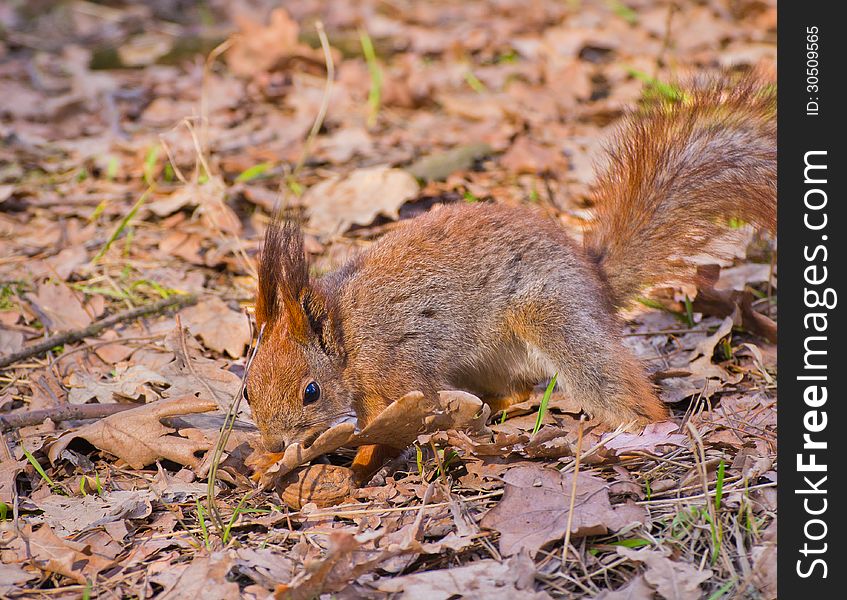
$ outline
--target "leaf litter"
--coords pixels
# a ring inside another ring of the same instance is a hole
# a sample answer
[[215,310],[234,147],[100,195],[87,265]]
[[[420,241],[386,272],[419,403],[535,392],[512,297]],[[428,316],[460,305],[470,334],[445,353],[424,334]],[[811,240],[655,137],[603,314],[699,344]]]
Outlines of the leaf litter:
[[[167,0],[153,4],[55,3],[36,14],[15,7],[0,11],[0,87],[6,100],[0,115],[0,303],[0,356],[28,347],[51,333],[79,329],[117,312],[178,294],[200,294],[197,306],[115,325],[102,333],[17,362],[0,373],[0,416],[120,403],[132,408],[112,416],[5,428],[0,456],[0,596],[96,596],[176,598],[207,594],[215,597],[534,598],[595,596],[607,598],[681,598],[733,594],[774,598],[776,409],[774,272],[767,243],[747,236],[734,263],[719,266],[701,289],[655,290],[648,305],[625,315],[626,342],[644,362],[675,417],[636,433],[605,430],[589,421],[577,454],[579,404],[560,391],[553,394],[534,434],[544,383],[526,401],[493,415],[474,396],[445,389],[436,399],[408,394],[359,433],[349,424],[329,429],[310,448],[290,447],[282,457],[264,454],[245,403],[220,454],[215,485],[207,485],[224,413],[239,390],[251,334],[244,310],[253,306],[255,258],[270,216],[279,207],[303,219],[314,270],[326,271],[403,220],[453,202],[535,202],[551,212],[578,238],[592,215],[586,200],[594,158],[623,111],[640,101],[648,79],[663,82],[737,56],[736,67],[774,71],[776,3],[629,3],[541,3],[530,12],[519,2],[417,5],[407,10],[376,3],[257,2],[247,11],[220,2],[204,9]],[[386,441],[405,450],[364,487],[351,485],[348,467],[356,445]],[[325,99],[327,65],[315,21],[323,21],[336,74]],[[573,516],[568,514],[575,460],[580,459]],[[562,544],[569,521],[571,550],[563,564]],[[365,57],[363,31],[373,44],[374,57]],[[328,110],[310,137],[324,100]],[[723,501],[715,506],[720,472]]]

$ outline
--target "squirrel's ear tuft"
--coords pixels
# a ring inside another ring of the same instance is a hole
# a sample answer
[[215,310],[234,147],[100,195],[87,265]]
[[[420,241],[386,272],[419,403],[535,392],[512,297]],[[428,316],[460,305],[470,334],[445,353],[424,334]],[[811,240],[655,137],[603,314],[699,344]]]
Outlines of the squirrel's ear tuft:
[[275,218],[267,230],[259,264],[259,285],[256,307],[257,325],[269,328],[278,323],[285,327],[286,333],[301,343],[317,340],[323,352],[330,356],[340,356],[343,352],[341,341],[341,328],[337,325],[336,312],[329,298],[309,280],[309,267],[305,255],[302,232],[297,224]]
[[301,302],[304,297],[309,285],[308,264],[305,256],[302,233],[297,223],[285,222],[276,217],[267,229],[259,263],[258,295],[256,305],[256,319],[259,327],[265,324],[268,328],[281,320],[285,321],[289,333],[298,339],[305,340],[309,330],[309,320]]

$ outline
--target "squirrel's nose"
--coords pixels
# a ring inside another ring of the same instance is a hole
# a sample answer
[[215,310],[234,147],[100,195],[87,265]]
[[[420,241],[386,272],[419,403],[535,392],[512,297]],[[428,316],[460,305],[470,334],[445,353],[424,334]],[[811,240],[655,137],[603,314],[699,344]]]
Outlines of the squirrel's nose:
[[284,452],[287,446],[286,440],[279,438],[271,439],[265,438],[263,441],[266,450],[271,453],[280,453]]

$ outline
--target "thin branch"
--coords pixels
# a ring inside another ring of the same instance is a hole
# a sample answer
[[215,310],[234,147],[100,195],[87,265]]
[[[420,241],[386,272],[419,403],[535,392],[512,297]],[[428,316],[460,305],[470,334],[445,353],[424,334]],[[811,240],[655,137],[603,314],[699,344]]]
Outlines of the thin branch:
[[39,342],[12,354],[0,357],[0,370],[22,360],[45,353],[54,347],[83,340],[84,338],[97,336],[100,332],[119,323],[135,320],[140,317],[161,312],[172,307],[183,307],[195,304],[198,296],[192,294],[169,297],[148,305],[138,307],[117,313],[94,323],[82,329],[68,331],[53,335]]
[[581,451],[583,436],[584,415],[581,415],[578,424],[578,436],[575,453],[574,470],[572,477],[571,497],[570,498],[567,522],[563,544],[562,563],[562,568],[566,566],[568,549],[570,545],[571,532],[577,489],[577,484],[581,459]]
[[25,412],[7,415],[0,415],[0,430],[38,425],[48,418],[55,422],[74,420],[97,419],[105,417],[133,408],[137,408],[139,404],[129,403],[108,403],[102,404],[66,405],[55,408]]

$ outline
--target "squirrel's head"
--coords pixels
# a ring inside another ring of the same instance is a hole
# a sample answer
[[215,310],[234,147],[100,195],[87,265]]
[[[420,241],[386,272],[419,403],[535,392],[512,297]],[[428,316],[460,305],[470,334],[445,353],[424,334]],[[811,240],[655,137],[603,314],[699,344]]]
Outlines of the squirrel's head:
[[256,318],[262,334],[256,355],[248,372],[245,394],[267,450],[275,453],[296,442],[307,445],[328,428],[343,422],[355,422],[351,393],[345,389],[342,375],[346,359],[335,307],[332,302],[310,278],[304,251],[302,232],[294,225],[274,222],[267,231],[259,266],[259,286],[256,307]]

